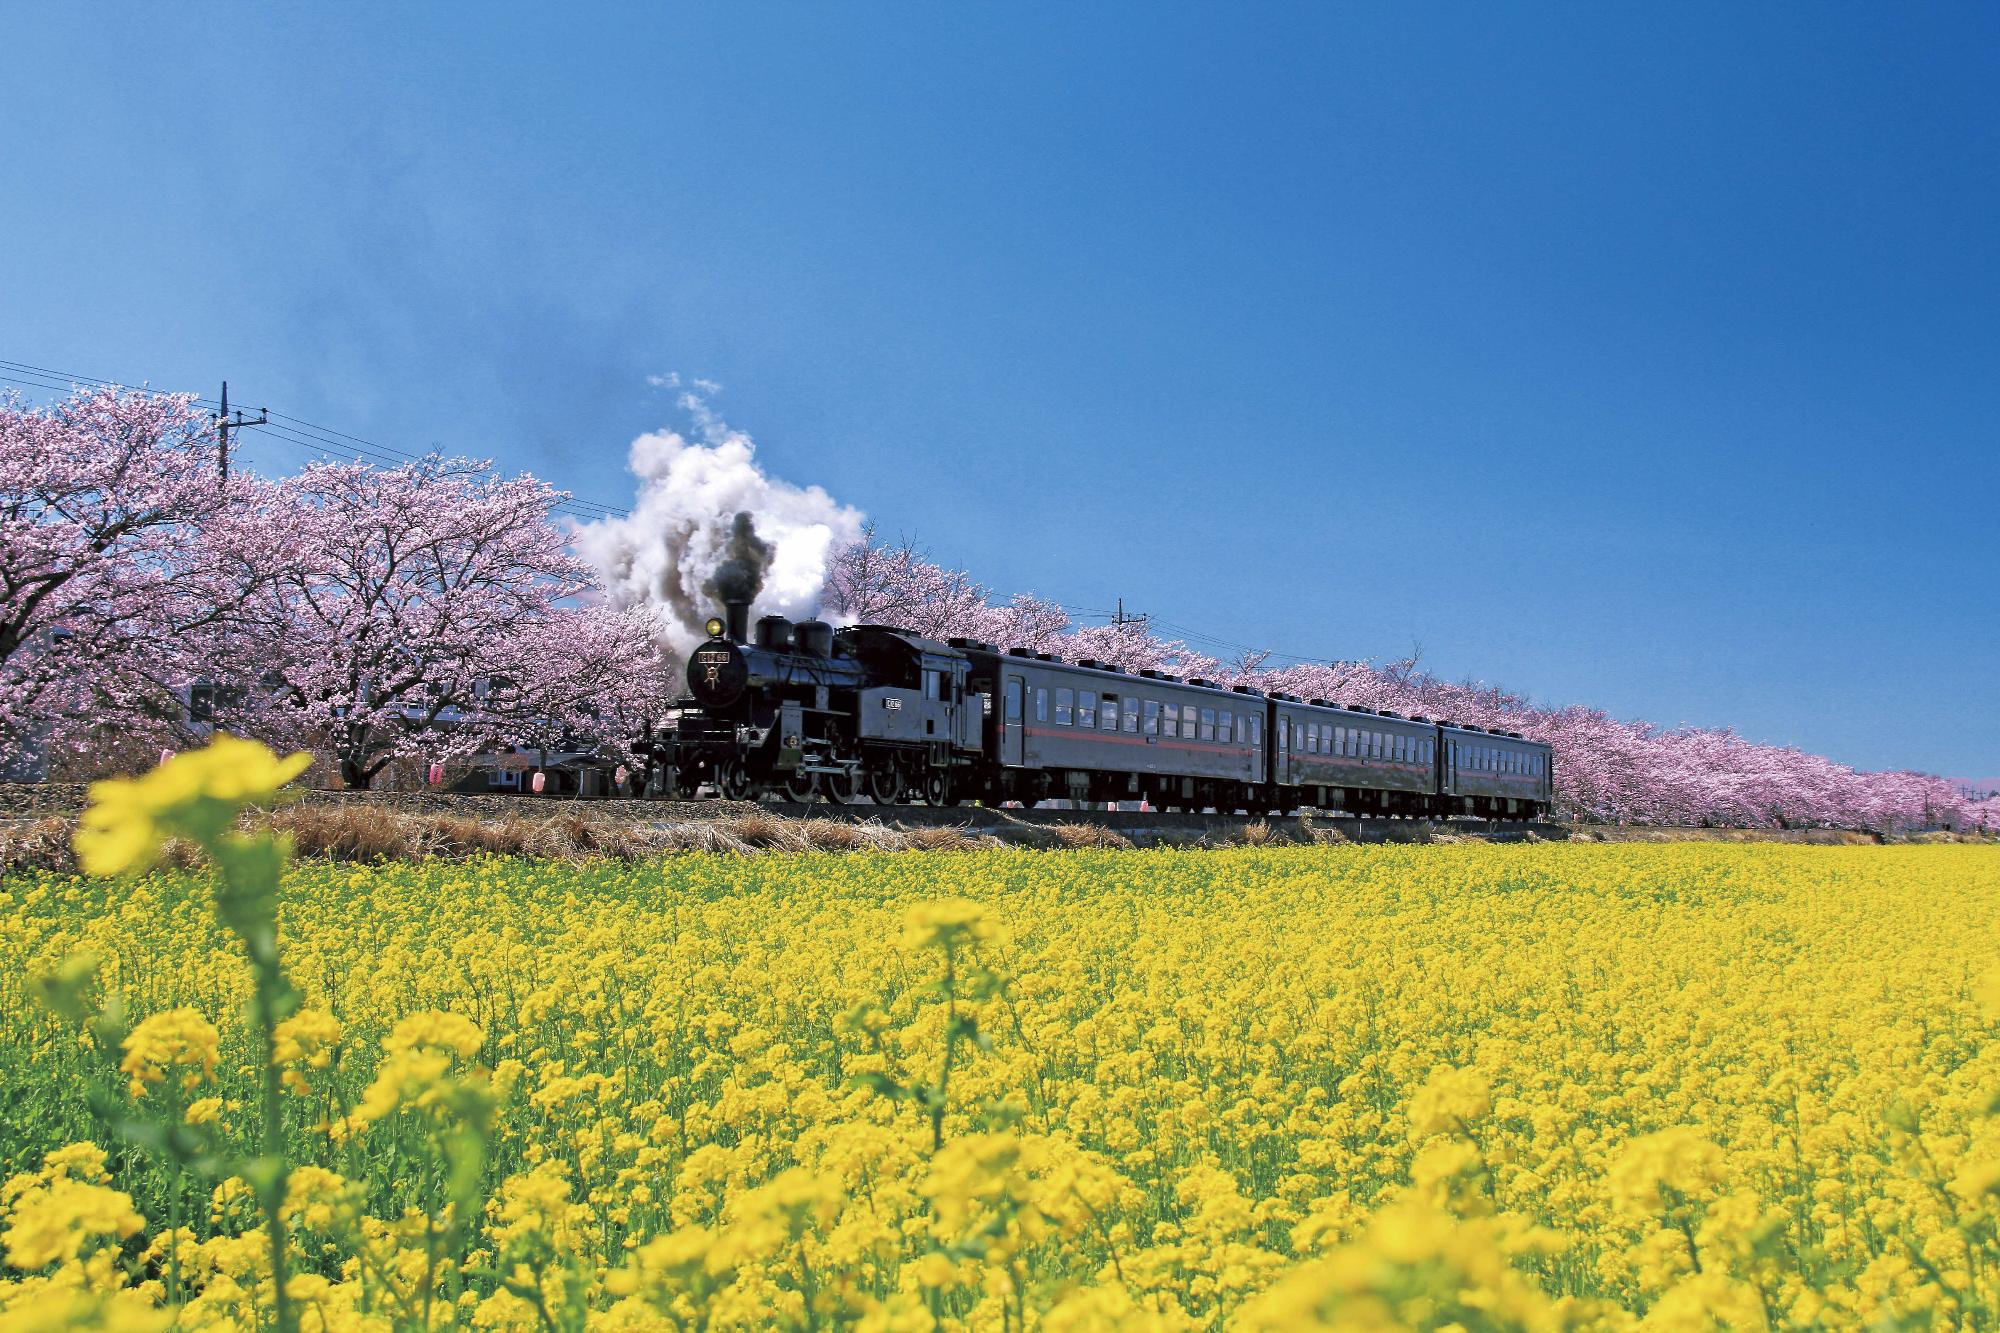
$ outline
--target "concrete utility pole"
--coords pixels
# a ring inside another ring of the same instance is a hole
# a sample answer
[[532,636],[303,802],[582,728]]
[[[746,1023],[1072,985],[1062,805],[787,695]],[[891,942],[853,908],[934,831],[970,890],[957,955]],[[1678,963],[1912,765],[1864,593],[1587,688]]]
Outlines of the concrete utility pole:
[[229,432],[246,427],[268,424],[268,410],[260,408],[259,416],[253,420],[246,418],[239,409],[232,419],[228,404],[227,384],[224,380],[221,391],[220,409],[215,418],[218,441],[218,472],[220,484],[226,485],[229,471]]

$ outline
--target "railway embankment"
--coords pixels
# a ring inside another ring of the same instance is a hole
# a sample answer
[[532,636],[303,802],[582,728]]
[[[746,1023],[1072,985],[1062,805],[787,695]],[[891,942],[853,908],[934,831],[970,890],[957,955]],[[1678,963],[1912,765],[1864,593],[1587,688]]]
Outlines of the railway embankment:
[[[739,801],[647,802],[408,792],[307,791],[287,807],[256,817],[289,832],[300,855],[351,861],[468,857],[483,854],[632,859],[684,851],[735,853],[879,850],[944,850],[1003,845],[1049,848],[1545,841],[1661,842],[1684,841],[1779,842],[1838,845],[1910,840],[1847,830],[1670,828],[1555,823],[1517,824],[1472,820],[1422,821],[1310,816],[1265,817],[1133,810],[773,804]],[[82,783],[0,786],[0,870],[72,868],[68,837],[88,795]],[[1915,840],[1954,840],[1953,835],[1917,834]]]

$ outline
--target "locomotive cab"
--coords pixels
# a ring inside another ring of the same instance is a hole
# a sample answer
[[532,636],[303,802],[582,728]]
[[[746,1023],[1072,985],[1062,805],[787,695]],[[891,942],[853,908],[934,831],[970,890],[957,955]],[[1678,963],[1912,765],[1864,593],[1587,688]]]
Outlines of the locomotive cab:
[[868,793],[884,803],[914,792],[934,804],[953,804],[967,795],[965,775],[958,771],[978,762],[981,752],[986,698],[969,690],[970,664],[965,654],[952,646],[899,630],[878,626],[858,626],[839,631],[835,639],[862,667],[870,684],[859,693],[854,722]]

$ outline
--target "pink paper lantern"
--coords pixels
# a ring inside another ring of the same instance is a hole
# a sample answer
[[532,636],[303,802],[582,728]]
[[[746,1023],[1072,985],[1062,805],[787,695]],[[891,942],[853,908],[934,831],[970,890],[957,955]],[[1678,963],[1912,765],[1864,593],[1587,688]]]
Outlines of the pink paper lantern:
[[533,774],[531,781],[531,790],[539,795],[544,789],[546,777],[544,772],[538,771]]
[[429,784],[433,786],[440,786],[444,775],[444,767],[441,762],[434,762],[429,766],[428,777]]
[[164,765],[170,761],[174,756],[174,752],[170,749],[163,749],[160,757],[159,764]]

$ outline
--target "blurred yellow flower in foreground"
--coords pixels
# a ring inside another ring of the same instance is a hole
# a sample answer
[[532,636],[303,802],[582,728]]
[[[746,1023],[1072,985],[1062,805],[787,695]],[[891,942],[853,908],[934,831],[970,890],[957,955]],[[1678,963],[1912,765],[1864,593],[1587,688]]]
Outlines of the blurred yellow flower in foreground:
[[92,875],[112,875],[149,866],[166,836],[187,831],[196,820],[211,828],[226,822],[241,808],[267,801],[310,766],[311,756],[303,752],[280,758],[261,743],[220,734],[206,749],[177,755],[140,778],[101,780],[90,785],[90,805],[81,818],[73,841],[80,865]]

